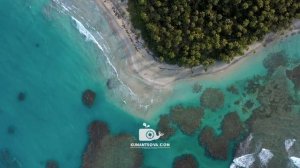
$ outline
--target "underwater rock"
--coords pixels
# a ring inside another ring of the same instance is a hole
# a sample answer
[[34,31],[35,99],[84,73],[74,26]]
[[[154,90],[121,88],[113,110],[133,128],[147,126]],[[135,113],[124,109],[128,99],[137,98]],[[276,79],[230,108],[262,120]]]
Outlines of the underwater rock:
[[254,103],[250,100],[248,100],[244,105],[245,108],[247,109],[251,109],[254,105]]
[[18,161],[16,157],[12,155],[10,151],[6,148],[2,149],[0,149],[0,167],[7,168],[20,168],[22,167],[20,162]]
[[162,115],[161,114],[160,119],[157,125],[157,130],[162,132],[163,133],[165,134],[159,139],[163,140],[167,140],[172,136],[175,134],[176,130],[172,123],[171,119],[170,119],[169,115]]
[[240,120],[239,116],[235,112],[231,112],[226,115],[223,120],[222,125],[222,134],[218,136],[216,136],[214,131],[213,128],[209,127],[205,127],[202,131],[199,136],[199,144],[203,146],[205,149],[207,155],[210,156],[215,159],[226,160],[227,158],[228,149],[229,143],[232,140],[237,140],[237,138],[242,137],[242,136],[245,131],[243,124]]
[[199,166],[199,164],[197,160],[194,155],[190,154],[184,154],[175,158],[172,165],[173,165],[172,168],[198,168]]
[[106,124],[100,121],[93,121],[89,127],[89,131],[90,141],[85,152],[83,156],[82,168],[121,168],[119,167],[126,168],[137,168],[141,167],[143,161],[143,157],[142,153],[140,149],[134,149],[129,147],[130,143],[135,143],[135,138],[130,135],[125,134],[121,134],[114,136],[109,134],[109,130]]
[[89,89],[88,89],[84,91],[82,95],[82,101],[84,105],[90,108],[94,103],[96,97],[96,93],[93,91]]
[[257,92],[261,87],[261,84],[264,78],[261,76],[257,75],[252,78],[253,79],[248,80],[246,85],[245,89],[248,95],[249,94],[253,94]]
[[15,126],[11,125],[7,127],[7,133],[10,135],[14,134],[16,130]]
[[267,56],[263,61],[263,66],[267,69],[269,74],[272,74],[278,67],[283,66],[283,67],[287,66],[288,62],[286,54],[285,55],[284,51],[280,51],[280,52],[273,53]]
[[213,128],[209,127],[205,127],[200,134],[199,139],[199,144],[203,146],[205,149],[206,155],[207,155],[215,159],[226,160],[227,158],[228,144],[228,140],[223,136],[218,136],[220,137],[215,136],[215,134]]
[[54,160],[48,160],[46,163],[46,167],[44,168],[59,168],[58,162]]
[[239,92],[237,88],[233,85],[231,85],[231,86],[227,88],[227,91],[233,94],[237,94],[235,95],[239,94]]
[[193,86],[193,93],[200,93],[202,89],[202,87],[199,83],[195,83]]
[[222,122],[222,132],[223,136],[225,136],[227,140],[229,140],[234,139],[238,137],[243,133],[245,129],[243,124],[240,119],[237,113],[236,112],[233,112],[226,114]]
[[201,119],[202,119],[203,113],[203,109],[199,108],[189,107],[186,108],[181,105],[178,105],[171,109],[171,113],[170,115],[172,120],[179,128],[182,132],[188,135],[190,135],[192,134],[199,128]]
[[205,90],[200,98],[201,103],[203,107],[213,109],[211,110],[215,110],[222,107],[224,104],[224,95],[220,89],[210,88],[209,88]]
[[300,65],[296,66],[293,70],[286,70],[286,74],[289,79],[293,82],[296,89],[299,90],[300,88]]
[[241,101],[242,100],[237,100],[233,103],[236,105],[239,105]]
[[18,95],[18,99],[20,102],[25,100],[26,96],[27,95],[23,92],[20,92]]
[[120,81],[116,78],[110,78],[109,80],[108,78],[106,85],[108,89],[113,89],[119,86],[120,85]]

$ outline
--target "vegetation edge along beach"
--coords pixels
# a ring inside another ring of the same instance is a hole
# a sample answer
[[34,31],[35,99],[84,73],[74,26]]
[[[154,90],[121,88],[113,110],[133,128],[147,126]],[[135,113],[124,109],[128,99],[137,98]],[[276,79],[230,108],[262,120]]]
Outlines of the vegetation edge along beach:
[[125,45],[127,49],[131,49],[127,59],[127,63],[130,75],[134,75],[148,85],[154,86],[157,88],[165,88],[174,83],[175,81],[205,74],[209,74],[223,71],[227,68],[236,63],[241,59],[247,56],[257,52],[265,46],[292,34],[299,32],[300,24],[299,16],[295,17],[289,21],[292,23],[286,28],[275,33],[271,32],[265,35],[263,39],[252,44],[247,47],[242,55],[235,56],[228,64],[228,62],[216,61],[213,65],[207,66],[200,65],[198,66],[188,68],[159,61],[153,52],[149,48],[141,36],[141,32],[137,29],[133,27],[132,21],[132,17],[129,12],[131,9],[132,2],[138,2],[133,0],[119,2],[107,0],[96,0],[99,7],[105,11],[105,15],[111,20],[110,25],[119,36],[121,39],[126,41]]

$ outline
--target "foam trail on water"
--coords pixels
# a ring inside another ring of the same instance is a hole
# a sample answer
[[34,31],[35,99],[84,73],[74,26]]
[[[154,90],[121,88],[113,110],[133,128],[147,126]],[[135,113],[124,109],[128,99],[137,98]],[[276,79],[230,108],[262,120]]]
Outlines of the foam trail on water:
[[[104,51],[103,47],[99,44],[95,37],[90,33],[80,21],[73,16],[71,16],[72,20],[75,21],[76,25],[76,27],[79,31],[80,33],[84,35],[86,40],[89,41],[91,41],[97,45],[100,50],[104,52]],[[107,62],[111,67],[113,70],[115,75],[122,85],[126,86],[129,91],[131,95],[135,95],[135,94],[128,86],[124,84],[122,80],[119,79],[119,75],[116,68],[111,62],[107,55],[105,53],[104,55],[106,58]]]
[[268,149],[262,148],[261,152],[258,154],[258,156],[263,166],[267,166],[268,163],[270,159],[274,156],[272,152]]
[[71,9],[69,8],[63,3],[58,0],[53,0],[53,2],[61,6],[65,11],[69,11]]

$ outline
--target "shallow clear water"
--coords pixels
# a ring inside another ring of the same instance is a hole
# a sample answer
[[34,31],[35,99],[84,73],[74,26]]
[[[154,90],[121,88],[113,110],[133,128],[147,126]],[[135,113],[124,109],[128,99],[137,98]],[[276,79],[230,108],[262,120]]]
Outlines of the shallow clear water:
[[[100,36],[96,39],[104,49],[99,49],[92,40],[85,37],[78,30],[76,23],[69,14],[65,14],[55,8],[48,7],[53,3],[48,1],[28,0],[22,1],[0,1],[0,19],[1,23],[0,32],[0,129],[0,149],[7,148],[24,168],[34,168],[45,167],[45,162],[50,159],[57,160],[62,168],[73,168],[80,167],[82,154],[88,142],[87,129],[90,122],[94,120],[102,120],[107,122],[113,134],[124,132],[130,133],[136,136],[143,120],[133,117],[119,104],[113,101],[123,101],[111,97],[111,91],[106,89],[106,79],[114,74],[113,69],[107,62],[106,53],[115,59],[120,59],[122,55],[122,49],[110,54],[110,47],[121,44],[111,31],[105,18],[97,18],[100,34],[111,34],[102,38],[102,42]],[[206,110],[201,127],[211,126],[220,134],[220,124],[225,114],[232,111],[237,111],[243,121],[252,114],[243,112],[241,107],[232,106],[232,101],[241,98],[226,91],[226,88],[234,83],[242,90],[246,80],[258,74],[263,75],[267,73],[262,64],[263,59],[270,53],[280,51],[284,49],[290,58],[300,58],[300,36],[296,35],[276,44],[242,61],[248,63],[242,63],[232,66],[230,71],[204,76],[198,79],[178,83],[167,101],[157,109],[156,115],[148,122],[154,126],[158,121],[160,114],[168,113],[171,107],[177,104],[183,104],[187,106],[200,106],[200,93],[192,93],[192,86],[196,81],[203,86],[203,90],[208,87],[220,88],[225,94],[225,107],[214,112]],[[208,168],[228,167],[233,157],[229,157],[226,161],[214,160],[206,156],[203,148],[198,145],[197,138],[200,130],[193,136],[189,137],[179,132],[168,141],[172,145],[171,149],[157,150],[144,150],[145,158],[144,167],[150,166],[160,168],[171,167],[174,157],[186,153],[191,153],[196,156],[201,167]],[[88,88],[94,90],[97,94],[94,106],[90,109],[86,108],[81,101],[82,92]],[[27,96],[23,102],[18,101],[18,92],[24,92]],[[14,134],[8,134],[7,130],[10,125],[16,129]],[[76,13],[76,17],[79,18],[80,13]],[[0,161],[0,168],[4,167]]]

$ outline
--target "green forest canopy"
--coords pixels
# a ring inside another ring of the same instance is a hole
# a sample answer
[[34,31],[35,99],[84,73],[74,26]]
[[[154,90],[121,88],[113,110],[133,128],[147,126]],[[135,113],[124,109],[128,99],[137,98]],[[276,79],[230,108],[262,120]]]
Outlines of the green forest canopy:
[[143,37],[149,46],[159,58],[161,61],[182,66],[191,67],[196,66],[201,64],[206,66],[212,64],[217,60],[229,62],[236,56],[242,54],[247,46],[261,39],[269,32],[288,28],[292,20],[300,15],[300,0],[129,0],[129,10],[134,26],[141,30]]

